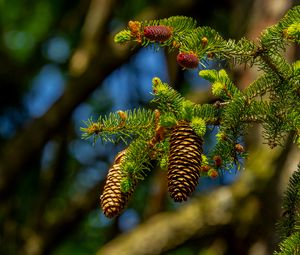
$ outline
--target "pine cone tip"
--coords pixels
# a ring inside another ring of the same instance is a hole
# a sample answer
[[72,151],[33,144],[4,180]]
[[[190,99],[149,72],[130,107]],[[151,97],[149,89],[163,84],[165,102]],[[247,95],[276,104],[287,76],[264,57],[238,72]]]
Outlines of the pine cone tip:
[[187,200],[188,198],[188,196],[178,190],[174,190],[173,192],[173,196],[172,194],[171,196],[175,202],[182,202]]
[[[116,204],[112,201],[108,202],[104,203],[106,204],[102,204],[102,207],[104,215],[109,218],[112,218],[118,215],[119,215],[119,214],[121,210],[119,205],[114,205]],[[100,198],[102,202],[102,195]]]

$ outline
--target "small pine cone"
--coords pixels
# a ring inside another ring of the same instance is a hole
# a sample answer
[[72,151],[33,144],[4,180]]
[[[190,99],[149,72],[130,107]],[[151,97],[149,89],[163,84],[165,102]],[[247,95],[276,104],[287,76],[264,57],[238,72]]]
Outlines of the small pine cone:
[[109,169],[106,181],[102,195],[100,197],[100,203],[104,213],[107,217],[111,218],[119,214],[124,208],[127,204],[133,192],[134,187],[128,192],[125,193],[121,191],[121,179],[122,179],[120,166],[125,155],[125,150],[124,150],[118,154],[115,159],[114,163],[110,169]]
[[177,56],[177,63],[181,66],[185,68],[193,69],[197,68],[199,63],[199,59],[197,55],[194,53],[180,52]]
[[177,202],[185,201],[192,193],[195,189],[197,185],[200,174],[202,147],[203,142],[201,138],[197,136],[193,130],[187,122],[181,122],[173,128],[171,135],[170,144],[169,160],[168,171],[167,178],[168,176],[168,187],[170,195],[173,199]]
[[146,26],[144,29],[144,36],[148,39],[152,41],[159,42],[161,43],[167,40],[171,37],[172,33],[172,28],[168,26],[162,25],[159,25],[155,26]]

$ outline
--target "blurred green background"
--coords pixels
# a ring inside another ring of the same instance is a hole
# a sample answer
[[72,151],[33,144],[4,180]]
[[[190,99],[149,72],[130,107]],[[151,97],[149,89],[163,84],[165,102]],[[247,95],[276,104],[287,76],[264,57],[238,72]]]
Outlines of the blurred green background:
[[[183,71],[176,63],[176,52],[169,53],[152,47],[142,49],[113,45],[113,35],[127,26],[128,20],[145,20],[163,18],[175,15],[191,16],[201,25],[208,25],[220,32],[226,38],[238,38],[245,36],[255,39],[263,29],[277,22],[285,12],[300,1],[275,0],[218,0],[212,1],[180,0],[176,1],[166,0],[122,0],[78,0],[70,1],[46,0],[34,1],[0,0],[0,151],[0,254],[36,255],[141,254],[215,255],[220,254],[270,254],[279,240],[275,230],[275,224],[280,215],[280,198],[290,172],[295,170],[300,158],[297,149],[287,139],[285,149],[279,148],[272,151],[263,145],[259,127],[253,127],[245,139],[245,143],[250,155],[241,174],[226,174],[215,180],[202,179],[192,200],[182,204],[173,203],[167,193],[164,171],[154,168],[144,182],[139,185],[127,209],[118,217],[112,220],[105,218],[99,207],[99,196],[104,185],[106,173],[121,145],[101,144],[81,139],[80,127],[84,125],[83,121],[118,110],[146,106],[151,98],[151,81],[154,75],[171,84],[184,95],[195,102],[211,102],[215,100],[210,93],[208,84],[197,76],[197,71]],[[243,88],[257,76],[257,71],[236,67],[229,69],[237,84]],[[290,61],[299,58],[299,49],[290,47],[286,54]],[[205,150],[209,150],[214,143],[211,133],[205,141]],[[222,63],[207,63],[211,67],[219,68]]]

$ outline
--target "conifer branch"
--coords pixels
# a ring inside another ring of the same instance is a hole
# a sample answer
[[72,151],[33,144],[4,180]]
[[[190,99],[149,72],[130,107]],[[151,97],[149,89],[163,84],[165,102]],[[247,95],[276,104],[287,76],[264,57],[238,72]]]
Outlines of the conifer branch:
[[279,81],[274,75],[270,73],[267,73],[262,75],[250,84],[249,85],[244,91],[245,96],[250,100],[254,99],[256,97],[261,97],[261,98],[267,93],[274,87],[278,86]]
[[300,250],[300,232],[297,232],[288,237],[282,242],[280,244],[280,250],[279,252],[275,252],[275,255],[294,255],[299,254]]
[[[220,171],[225,171],[234,167],[240,169],[242,160],[247,154],[241,143],[249,125],[253,123],[260,123],[264,129],[263,133],[264,137],[271,148],[280,144],[289,132],[295,133],[295,141],[300,147],[300,61],[290,64],[284,57],[282,53],[289,43],[300,43],[300,6],[296,6],[287,13],[280,22],[265,30],[257,42],[244,38],[239,40],[225,39],[216,31],[210,27],[202,26],[196,27],[196,22],[191,18],[180,16],[171,17],[166,19],[147,21],[129,21],[127,29],[120,32],[115,36],[115,43],[125,43],[131,41],[142,47],[155,43],[156,47],[179,51],[175,61],[184,69],[198,68],[200,63],[203,67],[208,60],[224,60],[234,64],[248,64],[251,68],[254,64],[264,73],[251,83],[243,91],[239,89],[224,69],[218,70],[201,70],[198,74],[211,83],[211,92],[219,100],[213,104],[196,104],[186,99],[170,86],[156,77],[152,80],[153,98],[150,102],[154,109],[145,109],[122,111],[112,113],[105,117],[100,117],[96,123],[89,119],[86,123],[86,127],[82,129],[84,139],[93,136],[95,140],[99,138],[103,141],[117,142],[122,139],[126,144],[130,139],[130,143],[122,160],[117,166],[118,173],[115,173],[117,184],[113,188],[122,195],[131,193],[137,183],[145,178],[147,171],[151,169],[151,163],[157,161],[160,166],[168,171],[168,186],[171,197],[176,201],[182,201],[187,199],[195,189],[199,176],[217,177]],[[212,127],[217,127],[219,131],[216,136],[216,144],[207,155],[203,155],[202,148],[205,133]],[[295,189],[293,185],[287,197],[299,199],[299,193],[293,193]],[[295,219],[294,208],[289,208],[289,218]],[[290,226],[291,220],[282,224]],[[282,247],[286,247],[289,241],[285,242]]]
[[110,142],[115,143],[121,140],[125,142],[130,138],[137,136],[142,136],[149,131],[153,125],[154,121],[154,115],[152,111],[144,109],[138,109],[133,111],[129,110],[124,112],[120,111],[116,113],[111,113],[107,116],[100,116],[97,122],[93,122],[91,119],[86,122],[85,121],[86,127],[80,128],[83,133],[82,138],[87,139],[93,136],[95,140],[99,138],[104,142]]
[[148,141],[140,138],[133,141],[126,150],[126,154],[120,166],[122,175],[121,188],[122,192],[127,192],[133,188],[139,180],[143,180],[146,175],[146,171],[150,171],[151,162],[150,164],[151,156],[151,151]]
[[282,238],[284,239],[290,236],[296,232],[300,233],[300,211],[299,213],[300,205],[300,195],[299,197],[300,189],[300,164],[299,164],[297,169],[290,178],[287,189],[286,190],[284,194],[283,201],[283,209],[284,211],[283,216],[281,220],[278,225]]
[[294,172],[289,181],[288,186],[284,194],[283,201],[283,208],[284,212],[282,217],[278,224],[278,228],[282,238],[282,242],[279,244],[280,250],[279,252],[275,252],[276,255],[280,255],[297,254],[300,252],[300,197],[300,163],[298,169]]
[[277,75],[281,80],[281,81],[285,81],[290,79],[292,74],[292,69],[291,67],[286,61],[278,52],[268,51],[268,52],[261,54],[260,55],[260,60],[261,60],[260,64],[260,68],[266,71],[267,72],[271,72]]

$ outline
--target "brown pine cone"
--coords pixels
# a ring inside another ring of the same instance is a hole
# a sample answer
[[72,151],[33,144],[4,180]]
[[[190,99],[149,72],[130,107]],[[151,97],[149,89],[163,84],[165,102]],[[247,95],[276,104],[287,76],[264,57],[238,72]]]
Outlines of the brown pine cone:
[[202,147],[203,140],[199,137],[198,137],[190,126],[188,122],[182,121],[176,125],[173,129],[171,134],[170,145],[169,159],[168,170],[168,187],[170,195],[176,202],[181,202],[186,200],[190,196],[197,186],[200,174]]
[[125,193],[121,191],[121,180],[122,178],[120,165],[124,159],[125,154],[126,150],[122,150],[116,157],[114,163],[108,172],[107,178],[102,195],[100,197],[100,203],[104,213],[107,217],[111,218],[118,215],[126,206],[133,192],[134,188],[132,188],[129,192],[125,192]]

